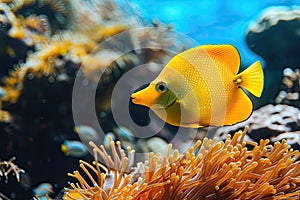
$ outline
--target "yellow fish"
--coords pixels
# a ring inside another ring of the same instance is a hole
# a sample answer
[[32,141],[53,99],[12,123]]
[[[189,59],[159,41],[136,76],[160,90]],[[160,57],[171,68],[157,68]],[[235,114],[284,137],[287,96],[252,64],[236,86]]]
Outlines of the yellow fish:
[[254,63],[241,73],[238,73],[240,64],[240,57],[237,50],[234,46],[227,44],[222,45],[208,45],[198,46],[185,51],[173,57],[160,73],[156,79],[152,81],[148,87],[131,95],[133,103],[142,105],[148,107],[160,118],[170,124],[176,126],[195,128],[206,126],[216,126],[231,125],[246,120],[251,114],[253,110],[253,106],[251,100],[245,93],[244,89],[256,96],[260,98],[263,88],[264,80],[262,67],[259,61]]

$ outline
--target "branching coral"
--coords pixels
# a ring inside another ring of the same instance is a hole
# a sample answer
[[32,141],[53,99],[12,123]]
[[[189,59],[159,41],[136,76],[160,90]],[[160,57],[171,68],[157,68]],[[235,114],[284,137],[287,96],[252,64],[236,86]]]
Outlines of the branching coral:
[[15,177],[16,175],[17,180],[20,181],[20,173],[24,173],[24,170],[20,168],[15,164],[13,162],[15,159],[15,157],[13,157],[7,161],[4,161],[0,162],[0,177],[5,177],[6,181],[8,178],[8,176],[11,172]]
[[[15,157],[13,157],[7,161],[1,161],[0,164],[0,179],[1,181],[1,177],[4,177],[6,182],[8,179],[8,175],[12,173],[17,179],[18,182],[20,182],[20,173],[24,173],[24,170],[20,168],[14,163],[13,162],[15,159]],[[0,192],[0,200],[4,199],[6,200],[10,200],[5,195]]]
[[[283,139],[287,140],[287,143],[295,149],[299,149],[300,143],[300,139],[296,132],[299,131],[300,125],[300,111],[298,108],[286,105],[273,105],[269,104],[259,109],[254,111],[250,118],[243,122],[230,126],[224,127],[220,127],[214,132],[214,136],[220,138],[218,139],[223,140],[226,138],[226,134],[233,134],[238,130],[245,126],[249,126],[249,130],[247,134],[247,141],[252,140],[258,142],[262,139],[269,139],[273,142]],[[294,132],[294,134],[291,133]]]
[[[228,135],[225,142],[218,142],[216,138],[212,140],[205,138],[202,143],[199,141],[185,153],[181,156],[176,150],[171,153],[171,144],[167,155],[163,157],[159,154],[149,153],[149,160],[143,163],[139,163],[133,172],[128,172],[133,163],[134,151],[128,148],[128,156],[117,141],[117,150],[113,141],[111,141],[111,145],[112,157],[107,153],[103,146],[98,147],[91,143],[90,144],[93,148],[95,161],[91,164],[84,161],[80,161],[80,167],[84,170],[84,175],[77,171],[70,175],[78,180],[77,184],[71,183],[72,189],[68,189],[65,195],[65,199],[74,199],[78,198],[87,199],[180,199],[290,199],[296,199],[300,197],[300,164],[299,159],[300,155],[298,151],[294,151],[285,141],[275,143],[274,146],[268,145],[269,140],[261,140],[259,144],[251,142],[245,142],[244,138],[248,128],[245,128],[244,132],[240,131],[235,134],[232,138]],[[246,144],[254,145],[252,150],[247,149]],[[100,163],[98,157],[102,158],[106,166]]]

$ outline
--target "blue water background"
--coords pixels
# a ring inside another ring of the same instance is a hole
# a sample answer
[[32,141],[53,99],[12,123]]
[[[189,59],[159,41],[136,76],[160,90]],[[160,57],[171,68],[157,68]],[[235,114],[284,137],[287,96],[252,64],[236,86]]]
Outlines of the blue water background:
[[300,6],[300,0],[133,0],[131,1],[137,4],[143,15],[148,18],[158,19],[164,23],[170,23],[175,26],[175,30],[185,34],[197,41],[200,44],[214,44],[229,43],[235,45],[238,49],[240,51],[242,63],[248,65],[260,58],[263,63],[263,60],[249,49],[246,43],[245,37],[250,24],[258,19],[264,9],[271,6]]

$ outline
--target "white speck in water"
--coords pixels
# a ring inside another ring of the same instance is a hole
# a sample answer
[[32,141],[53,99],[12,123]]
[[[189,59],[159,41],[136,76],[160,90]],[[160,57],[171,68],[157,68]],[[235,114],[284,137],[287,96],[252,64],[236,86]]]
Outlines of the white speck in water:
[[34,78],[34,74],[30,73],[28,73],[27,78],[31,80]]
[[89,83],[90,82],[86,79],[85,78],[82,82],[83,87],[84,86],[87,86]]
[[55,78],[52,76],[51,75],[48,79],[48,80],[50,83],[54,83],[55,82]]

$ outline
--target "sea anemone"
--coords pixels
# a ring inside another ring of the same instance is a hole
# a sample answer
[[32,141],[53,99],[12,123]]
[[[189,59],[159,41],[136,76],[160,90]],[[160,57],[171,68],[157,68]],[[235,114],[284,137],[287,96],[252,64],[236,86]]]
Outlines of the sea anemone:
[[[181,156],[177,150],[172,150],[172,144],[169,145],[168,153],[163,157],[159,154],[149,153],[149,160],[142,163],[137,163],[137,167],[132,168],[133,162],[134,150],[128,147],[126,156],[125,150],[121,148],[120,142],[116,142],[117,148],[112,140],[110,140],[112,156],[109,155],[103,146],[98,147],[92,142],[89,144],[93,147],[94,157],[94,162],[91,164],[84,161],[80,161],[80,166],[84,173],[76,171],[69,175],[77,179],[78,183],[71,183],[71,188],[66,189],[65,199],[158,199],[246,199],[298,199],[300,196],[300,170],[299,151],[293,151],[285,140],[277,142],[273,145],[269,145],[269,139],[261,140],[259,144],[252,142],[245,142],[244,138],[248,128],[247,126],[243,131],[238,131],[232,137],[228,134],[225,141],[218,142],[217,138],[211,139],[204,138],[203,142],[198,141],[186,152]],[[98,161],[101,157],[104,161],[104,165]],[[251,148],[247,148],[250,144]]]

